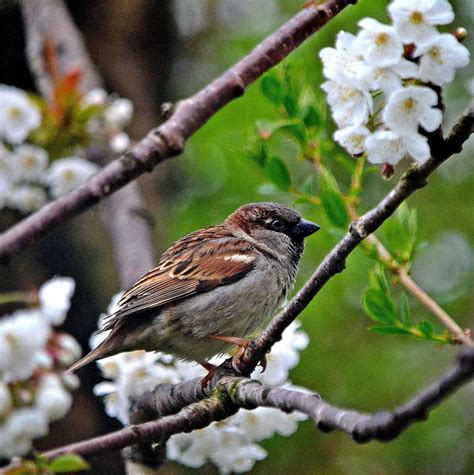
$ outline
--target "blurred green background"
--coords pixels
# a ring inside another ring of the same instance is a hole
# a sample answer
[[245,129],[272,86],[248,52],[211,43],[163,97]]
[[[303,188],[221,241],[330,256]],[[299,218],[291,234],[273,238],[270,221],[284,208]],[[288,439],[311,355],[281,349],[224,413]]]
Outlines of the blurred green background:
[[[91,55],[105,78],[109,89],[133,100],[137,109],[131,135],[137,139],[160,121],[159,106],[163,100],[175,101],[198,90],[243,55],[303,6],[300,0],[139,0],[77,0],[68,4],[85,36]],[[332,404],[369,412],[389,409],[401,404],[450,366],[458,348],[367,332],[370,322],[360,308],[360,298],[367,283],[367,274],[373,263],[358,249],[347,260],[347,270],[332,279],[299,318],[310,337],[310,345],[301,355],[301,364],[291,372],[292,382],[318,392]],[[243,152],[257,120],[278,118],[274,107],[262,96],[258,81],[240,98],[220,112],[189,140],[184,155],[167,162],[140,180],[149,209],[156,220],[155,241],[157,256],[179,237],[198,228],[218,223],[241,204],[269,199],[257,192],[268,180]],[[446,473],[466,474],[474,472],[473,385],[465,387],[432,413],[428,421],[414,426],[393,442],[356,445],[347,435],[339,433],[322,434],[309,422],[302,423],[297,433],[289,438],[278,437],[261,443],[269,453],[268,459],[255,465],[253,473],[351,474]],[[413,277],[464,327],[471,325],[474,306],[472,240],[474,225],[472,202],[474,179],[474,145],[472,137],[462,154],[450,160],[430,180],[430,185],[410,198],[409,204],[418,209],[420,239],[430,243],[415,258]],[[0,290],[36,287],[55,273],[75,277],[78,287],[66,327],[86,348],[88,336],[95,328],[98,314],[105,309],[113,293],[119,290],[108,236],[98,217],[101,207],[97,207],[59,229],[13,261],[8,269],[0,269]],[[363,0],[338,16],[292,55],[306,80],[317,92],[322,81],[321,68],[317,54],[322,47],[333,45],[338,30],[357,31],[357,20],[369,15],[385,22],[387,1]],[[67,422],[54,425],[51,435],[38,445],[44,448],[102,433],[119,426],[103,414],[100,400],[91,396],[91,386],[100,379],[96,368],[90,368],[82,374],[83,384]],[[27,88],[33,87],[25,65],[19,9],[8,1],[0,11],[0,82]],[[329,231],[330,226],[320,208],[302,204],[297,207],[304,216],[319,223],[323,229],[308,242],[296,288],[303,284],[335,242]],[[474,92],[473,67],[458,71],[455,82],[446,88],[447,126],[464,109]],[[374,175],[369,181],[363,197],[367,207],[376,203],[394,184]],[[453,3],[457,16],[453,27],[461,25],[472,31],[474,20],[473,2],[459,0]],[[93,460],[94,473],[110,474],[123,472],[118,452]],[[195,471],[169,462],[162,473],[217,473],[211,465]],[[431,321],[441,331],[434,318],[410,298],[414,317]],[[14,222],[19,217],[5,212],[0,214],[1,230]],[[311,173],[310,169],[291,161],[291,174]],[[293,197],[282,194],[271,198],[290,205]],[[464,44],[473,52],[473,35]]]

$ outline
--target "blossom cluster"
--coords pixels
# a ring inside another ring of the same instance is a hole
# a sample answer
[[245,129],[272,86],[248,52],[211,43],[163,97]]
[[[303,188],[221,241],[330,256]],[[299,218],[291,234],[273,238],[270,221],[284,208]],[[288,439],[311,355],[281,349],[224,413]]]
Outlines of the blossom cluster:
[[[47,202],[49,197],[57,198],[71,191],[83,183],[99,170],[97,165],[83,158],[84,151],[81,146],[73,147],[73,152],[63,157],[52,157],[48,150],[37,137],[42,128],[50,127],[51,119],[48,114],[49,109],[41,106],[24,91],[10,86],[0,85],[0,209],[6,207],[16,209],[25,214],[37,210]],[[109,97],[104,90],[94,90],[82,96],[77,107],[82,111],[94,111],[85,126],[90,141],[106,139],[112,152],[121,153],[128,147],[130,139],[123,129],[131,119],[133,107],[128,99]],[[48,145],[53,149],[56,145],[53,139]]]
[[[299,421],[306,419],[305,415],[298,413],[286,414],[276,409],[260,407],[251,411],[242,409],[235,415],[223,421],[214,423],[204,429],[172,436],[167,444],[167,455],[169,459],[190,467],[202,467],[208,460],[216,465],[221,473],[242,472],[249,471],[257,461],[266,458],[267,453],[257,442],[277,434],[288,436],[295,432]],[[95,395],[104,396],[107,415],[118,418],[124,425],[128,423],[131,401],[159,384],[166,383],[175,384],[205,375],[205,370],[198,365],[177,360],[171,356],[157,352],[135,351],[108,357],[97,362],[102,374],[107,380],[96,385],[94,389]],[[289,370],[299,363],[299,351],[308,346],[308,336],[299,328],[299,324],[294,323],[283,333],[283,339],[275,345],[267,358],[267,370],[262,373],[258,368],[251,377],[269,385],[282,385],[295,389],[288,380]],[[104,332],[93,336],[91,340],[91,347],[96,347],[106,335]],[[116,295],[108,309],[108,314],[112,313],[120,295]],[[230,356],[224,355],[211,362],[217,364]],[[98,323],[101,329],[104,314]]]
[[62,278],[56,277],[44,284],[38,291],[35,307],[16,311],[10,315],[0,316],[0,459],[26,454],[31,448],[32,440],[48,433],[48,423],[61,418],[67,413],[71,405],[72,399],[69,391],[77,387],[78,381],[77,376],[64,372],[68,367],[80,357],[81,351],[79,344],[71,335],[54,330],[54,326],[62,325],[70,306],[70,300],[74,291],[74,281],[70,278]]
[[455,19],[452,8],[447,0],[395,0],[387,6],[393,25],[387,25],[370,18],[364,18],[359,23],[360,31],[355,35],[343,31],[338,34],[335,48],[325,48],[319,53],[323,63],[323,73],[329,79],[322,85],[338,128],[333,137],[352,155],[366,154],[369,161],[378,164],[386,164],[391,167],[407,156],[419,163],[425,162],[431,155],[425,132],[432,132],[440,127],[442,119],[436,88],[452,81],[455,75],[455,69],[467,66],[469,62],[469,52],[452,34],[439,32],[435,26],[449,24]]

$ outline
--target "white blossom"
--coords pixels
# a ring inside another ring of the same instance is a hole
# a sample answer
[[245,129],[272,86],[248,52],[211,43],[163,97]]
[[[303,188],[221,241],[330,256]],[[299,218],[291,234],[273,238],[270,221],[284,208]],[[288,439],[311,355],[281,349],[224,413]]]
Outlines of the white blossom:
[[210,455],[210,460],[219,468],[219,472],[223,474],[234,473],[244,473],[250,471],[253,467],[256,461],[265,459],[268,453],[259,446],[250,442],[246,442],[238,431],[232,430],[221,431],[219,443],[218,447],[214,449]]
[[455,69],[464,67],[469,64],[469,52],[467,48],[460,44],[452,34],[442,34],[433,38],[432,40],[417,47],[414,53],[414,57],[420,57],[420,72],[419,76],[421,80],[439,85],[450,82],[454,79],[455,73]]
[[103,105],[106,103],[108,95],[104,89],[100,88],[96,88],[84,94],[81,99],[81,103],[84,107],[95,105]]
[[345,127],[353,125],[360,125],[366,122],[373,108],[373,102],[372,97],[367,89],[360,87],[347,85],[331,81],[327,81],[320,86],[327,94],[327,99],[332,109],[334,120],[339,127]]
[[51,191],[54,197],[62,196],[78,187],[84,183],[99,170],[98,166],[84,159],[76,157],[70,157],[54,161],[50,168],[48,169],[45,180],[46,184],[51,187]]
[[[237,414],[232,417],[230,422],[250,434],[253,441],[258,441],[270,438],[277,434],[284,436],[289,436],[296,432],[298,427],[299,422],[307,419],[306,415],[295,411],[288,414],[274,408],[258,407],[253,410],[241,409]],[[290,385],[286,389],[293,389]]]
[[355,40],[355,36],[342,30],[337,36],[336,44],[336,48],[328,47],[322,49],[319,54],[323,65],[323,75],[329,79],[341,84],[352,85],[358,80],[358,72],[363,64],[363,59],[362,55],[354,49]]
[[130,123],[133,113],[133,103],[128,99],[124,98],[120,98],[113,101],[107,108],[105,112],[105,120],[108,125],[118,129],[122,129],[123,128]]
[[217,424],[213,424],[203,429],[194,431],[189,434],[184,433],[173,435],[169,440],[167,444],[167,458],[176,461],[189,467],[197,468],[203,465],[211,454],[219,445],[221,433]]
[[56,353],[56,357],[60,364],[65,367],[69,367],[76,361],[81,357],[82,351],[81,347],[75,338],[68,334],[64,333],[59,333],[61,334],[57,334],[56,341],[57,350]]
[[50,328],[38,310],[18,310],[12,316],[3,317],[0,321],[0,359],[0,373],[3,373],[3,380],[7,382],[22,380],[29,378],[37,367],[37,359],[38,354],[44,347],[50,335]]
[[420,44],[424,42],[429,41],[439,33],[433,25],[442,25],[451,23],[454,19],[454,15],[452,7],[448,1],[444,0],[395,0],[387,7],[402,41],[407,44],[412,43]]
[[27,214],[39,209],[47,202],[47,196],[45,190],[37,186],[24,185],[11,188],[9,196],[7,198],[8,205],[9,207],[18,209],[21,213]]
[[69,277],[55,277],[44,284],[43,284],[39,290],[39,296],[41,307],[41,311],[51,325],[58,325],[62,324],[70,307],[70,303],[75,287],[75,283],[73,279]]
[[438,102],[437,94],[431,88],[420,86],[411,86],[394,92],[390,97],[383,112],[383,120],[393,131],[400,135],[416,134],[420,125],[427,131],[431,132],[435,130],[441,125],[442,117],[442,113],[436,106]]
[[15,144],[23,142],[31,132],[39,126],[41,122],[41,115],[39,110],[30,100],[25,92],[16,88],[4,85],[0,85],[0,137],[11,143]]
[[35,408],[21,408],[14,411],[10,417],[2,424],[0,424],[0,457],[9,458],[18,455],[24,455],[30,450],[32,439],[45,435],[47,432],[47,422],[46,415],[41,411]]
[[397,64],[401,59],[403,52],[403,45],[394,27],[383,24],[371,18],[364,18],[358,23],[362,28],[355,40],[355,47],[362,55],[365,60],[370,64],[379,67],[387,67]]
[[105,400],[106,412],[112,417],[116,417],[124,424],[128,423],[129,412],[131,400],[149,390],[162,383],[176,383],[180,381],[174,369],[162,364],[159,360],[159,355],[139,350],[141,351],[127,352],[102,359],[98,363],[103,373],[113,376],[116,381],[99,383],[93,390],[96,395],[106,396]]
[[361,125],[356,126],[352,126],[339,130],[334,133],[334,139],[351,154],[355,155],[363,153],[365,149],[365,142],[367,138],[370,134],[370,131],[365,127]]
[[391,131],[378,131],[367,138],[366,143],[367,158],[371,163],[380,164],[389,163],[387,164],[395,165],[403,158],[407,155],[411,156],[417,163],[424,163],[430,156],[430,151],[427,138],[419,134],[411,134],[407,136],[399,136]]
[[362,82],[366,84],[369,89],[374,90],[381,90],[385,93],[387,97],[397,90],[402,88],[402,79],[413,78],[417,78],[419,74],[419,69],[417,64],[403,58],[398,63],[388,67],[378,67],[367,64],[362,65],[359,70],[359,76]]
[[0,320],[0,458],[23,455],[31,449],[32,439],[46,434],[48,421],[56,420],[64,416],[71,406],[72,398],[68,391],[78,386],[77,376],[62,373],[67,362],[63,355],[75,353],[76,359],[80,350],[78,344],[70,335],[53,333],[50,322],[46,314],[51,308],[51,298],[54,311],[64,311],[64,302],[57,306],[61,293],[69,300],[71,284],[61,286],[54,280],[44,286],[50,295],[40,297],[40,301],[46,300],[47,307],[41,302],[40,308],[21,309],[10,315],[3,316]]
[[35,146],[25,144],[17,147],[12,154],[12,164],[14,168],[14,176],[16,180],[25,180],[32,181],[39,180],[46,169],[48,165],[48,153],[42,148]]
[[130,144],[130,138],[126,132],[120,132],[113,135],[109,140],[109,144],[112,151],[113,152],[118,154],[126,151]]
[[40,383],[36,395],[35,404],[46,416],[49,421],[57,420],[65,416],[69,410],[72,403],[72,398],[69,392],[66,391],[59,377],[53,373],[47,373],[41,377]]

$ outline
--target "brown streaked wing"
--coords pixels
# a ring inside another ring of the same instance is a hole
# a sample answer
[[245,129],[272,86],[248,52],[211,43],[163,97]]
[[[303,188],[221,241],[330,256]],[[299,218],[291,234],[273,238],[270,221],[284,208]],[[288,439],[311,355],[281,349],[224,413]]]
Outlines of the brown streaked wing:
[[165,252],[160,260],[159,264],[135,284],[123,295],[118,304],[119,308],[111,317],[121,318],[138,312],[142,312],[189,297],[196,294],[208,291],[220,285],[226,285],[241,279],[255,267],[256,252],[251,244],[234,236],[221,226],[217,226],[192,233],[176,243]]

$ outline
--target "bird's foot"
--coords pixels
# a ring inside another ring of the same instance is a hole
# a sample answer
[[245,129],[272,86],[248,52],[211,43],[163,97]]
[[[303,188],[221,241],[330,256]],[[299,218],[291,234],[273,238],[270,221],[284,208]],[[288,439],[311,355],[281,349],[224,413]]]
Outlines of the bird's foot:
[[[241,360],[245,353],[251,342],[248,340],[243,338],[228,336],[213,335],[209,335],[210,338],[216,339],[232,344],[237,345],[238,349],[236,353],[233,357],[232,362],[234,369],[238,370],[241,364]],[[265,355],[259,362],[259,366],[263,369],[261,369],[261,373],[265,372],[267,365],[267,360]]]
[[198,363],[202,366],[208,371],[207,375],[201,379],[200,383],[203,390],[208,386],[214,375],[217,369],[218,368],[214,365],[205,361]]
[[230,336],[210,335],[208,337],[219,340],[238,346],[238,349],[232,359],[232,364],[235,370],[238,370],[241,362],[241,359],[245,353],[247,349],[250,344],[249,340],[242,338]]

